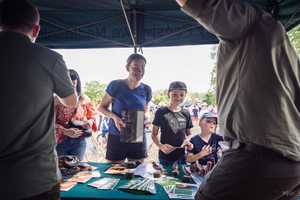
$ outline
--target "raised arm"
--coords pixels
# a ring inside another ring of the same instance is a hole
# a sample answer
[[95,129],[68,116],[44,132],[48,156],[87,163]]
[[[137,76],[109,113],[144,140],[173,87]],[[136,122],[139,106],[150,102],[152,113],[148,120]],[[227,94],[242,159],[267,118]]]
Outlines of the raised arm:
[[239,0],[176,0],[177,2],[182,8],[184,12],[192,17],[196,20],[210,32],[214,34],[221,39],[226,41],[237,40],[245,35],[251,28],[259,16],[257,9],[251,6],[247,3]]

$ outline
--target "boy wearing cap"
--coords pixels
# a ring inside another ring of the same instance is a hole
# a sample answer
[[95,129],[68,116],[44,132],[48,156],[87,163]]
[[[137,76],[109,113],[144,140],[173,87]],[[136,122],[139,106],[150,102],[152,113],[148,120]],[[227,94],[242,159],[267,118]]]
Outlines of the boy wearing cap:
[[[191,117],[188,111],[181,108],[180,104],[184,101],[187,93],[187,88],[185,83],[179,81],[175,81],[170,84],[168,91],[168,95],[170,99],[170,102],[168,106],[159,108],[156,112],[153,122],[152,137],[153,142],[159,147],[159,160],[161,165],[165,166],[172,165],[175,161],[181,163],[185,162],[185,145],[190,149],[192,149],[191,143],[186,141],[186,136],[191,135],[191,128],[193,127]],[[161,128],[161,132],[160,141],[158,138],[158,132]]]
[[217,123],[217,115],[211,112],[205,112],[201,117],[199,123],[199,125],[201,129],[201,133],[200,133],[195,136],[191,138],[191,143],[193,144],[193,148],[189,153],[187,156],[187,161],[189,162],[193,162],[197,161],[202,165],[207,165],[209,161],[213,164],[217,162],[218,161],[218,157],[217,152],[221,150],[221,148],[219,144],[220,141],[223,141],[223,138],[215,133],[215,131]]

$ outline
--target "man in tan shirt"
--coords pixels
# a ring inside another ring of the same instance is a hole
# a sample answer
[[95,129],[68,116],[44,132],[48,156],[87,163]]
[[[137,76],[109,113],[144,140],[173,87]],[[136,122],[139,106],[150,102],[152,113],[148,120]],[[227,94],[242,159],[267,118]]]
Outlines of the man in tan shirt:
[[230,145],[230,149],[224,153],[223,157],[209,176],[201,186],[195,199],[208,200],[271,200],[275,199],[286,200],[296,199],[300,189],[300,67],[299,58],[291,45],[283,25],[270,14],[259,8],[252,6],[245,1],[233,0],[176,0],[185,12],[196,20],[209,31],[217,36],[220,40],[217,68],[217,98],[219,117],[220,132],[224,133],[224,138]]

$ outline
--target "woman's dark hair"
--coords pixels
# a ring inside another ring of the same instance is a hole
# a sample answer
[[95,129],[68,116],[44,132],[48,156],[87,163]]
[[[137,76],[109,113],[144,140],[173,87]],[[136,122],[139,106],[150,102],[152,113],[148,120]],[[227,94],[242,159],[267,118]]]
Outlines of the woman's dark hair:
[[72,81],[77,80],[77,84],[76,89],[78,97],[79,96],[81,95],[81,82],[79,76],[79,75],[75,70],[71,69],[69,69],[69,74]]
[[146,65],[146,59],[143,55],[135,53],[133,54],[131,54],[127,59],[126,67],[128,70],[128,67],[131,63],[133,60],[144,60],[144,61]]
[[0,24],[2,28],[9,28],[16,29],[14,28],[22,29],[25,31],[30,31],[35,24],[39,21],[39,13],[36,7],[33,6],[29,1],[25,0],[5,0],[0,3],[0,9],[1,17]]

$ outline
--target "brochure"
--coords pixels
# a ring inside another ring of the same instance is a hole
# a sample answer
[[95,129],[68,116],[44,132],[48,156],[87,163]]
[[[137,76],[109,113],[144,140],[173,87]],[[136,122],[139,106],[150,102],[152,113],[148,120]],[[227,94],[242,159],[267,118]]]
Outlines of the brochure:
[[125,124],[125,128],[121,128],[121,132],[120,136],[121,142],[130,143],[139,143],[143,142],[144,138],[144,118],[145,112],[142,110],[125,110],[127,111],[122,111],[121,116],[122,114],[122,120],[123,120]]
[[194,199],[194,197],[197,191],[198,187],[196,184],[178,183],[176,183],[173,187],[168,190],[165,189],[168,194],[169,198],[172,199]]
[[123,175],[127,173],[128,171],[129,173],[129,169],[126,168],[126,167],[116,164],[118,165],[113,165],[113,166],[108,168],[105,172],[106,174],[110,174],[114,175],[116,174]]
[[147,162],[143,163],[139,165],[134,169],[133,170],[134,175],[144,177],[142,178],[154,179],[153,175],[156,171],[153,167],[152,163],[145,163]]
[[77,183],[78,182],[74,182],[68,181],[66,182],[64,182],[60,184],[60,191],[68,191],[74,187]]
[[181,183],[179,179],[167,176],[162,178],[157,181],[164,189],[167,193],[169,198],[172,199],[194,199],[195,194],[196,194],[198,187],[196,184]]
[[95,187],[98,189],[109,190],[111,190],[119,183],[120,179],[114,178],[113,178],[106,177],[102,178],[96,181],[89,184],[90,186]]
[[156,191],[155,184],[154,180],[148,179],[144,178],[146,179],[133,179],[127,183],[127,184],[120,187],[117,189],[124,191],[136,194],[156,194]]
[[67,182],[74,182],[85,183],[91,179],[92,178],[93,178],[92,174],[90,173],[79,173],[75,175],[74,176],[67,180]]

